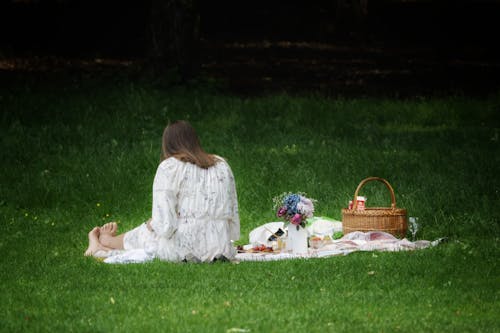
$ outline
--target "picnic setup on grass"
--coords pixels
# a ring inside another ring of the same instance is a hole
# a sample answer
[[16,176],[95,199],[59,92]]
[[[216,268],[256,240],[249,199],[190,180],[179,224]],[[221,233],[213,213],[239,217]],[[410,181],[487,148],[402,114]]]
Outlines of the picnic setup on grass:
[[[270,261],[292,259],[320,258],[343,255],[358,251],[404,251],[421,249],[431,247],[440,243],[443,238],[432,241],[424,240],[410,241],[405,237],[410,223],[410,231],[414,238],[418,228],[415,218],[408,218],[406,209],[397,207],[395,193],[390,183],[385,179],[378,177],[368,177],[360,182],[356,189],[348,207],[341,210],[342,216],[342,221],[322,216],[314,216],[314,199],[309,198],[303,193],[283,193],[273,199],[276,216],[282,221],[275,221],[264,224],[252,230],[249,234],[249,244],[237,246],[235,261]],[[154,255],[145,249],[139,250],[114,250],[103,253],[97,253],[96,257],[103,258],[104,263],[135,263],[146,262],[154,259]],[[391,207],[370,207],[366,205],[367,198],[358,194],[367,183],[374,181],[381,182],[386,186],[391,198]]]
[[[360,182],[348,207],[342,210],[342,221],[338,221],[325,217],[314,217],[314,202],[300,193],[284,193],[274,199],[277,216],[283,218],[285,222],[270,222],[251,231],[249,236],[250,244],[240,247],[236,258],[242,261],[275,260],[297,258],[314,258],[348,254],[357,251],[399,251],[421,249],[436,245],[442,240],[431,241],[421,240],[412,242],[405,238],[408,228],[408,217],[405,209],[397,208],[394,190],[388,181],[379,177],[368,177]],[[391,207],[366,207],[366,197],[360,196],[360,191],[365,184],[372,181],[379,181],[385,185],[390,193],[391,199]],[[418,226],[412,217],[411,231],[414,235]]]

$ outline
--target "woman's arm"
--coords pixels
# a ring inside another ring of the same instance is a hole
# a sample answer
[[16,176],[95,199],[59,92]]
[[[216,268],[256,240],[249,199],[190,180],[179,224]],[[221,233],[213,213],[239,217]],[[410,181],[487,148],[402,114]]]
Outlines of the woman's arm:
[[148,228],[152,229],[157,234],[162,237],[171,238],[178,228],[176,208],[177,204],[177,194],[176,177],[177,169],[174,161],[168,160],[158,166],[153,185],[152,216],[151,220],[148,224]]
[[236,187],[235,183],[234,176],[229,166],[228,167],[228,171],[230,191],[230,196],[229,196],[231,208],[232,216],[230,222],[230,236],[233,241],[239,240],[240,236],[240,222],[238,206]]

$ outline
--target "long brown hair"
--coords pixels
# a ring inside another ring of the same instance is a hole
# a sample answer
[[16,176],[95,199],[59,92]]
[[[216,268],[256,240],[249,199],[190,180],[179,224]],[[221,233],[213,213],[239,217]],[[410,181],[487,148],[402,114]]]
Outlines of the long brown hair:
[[195,130],[187,121],[179,120],[168,125],[163,132],[162,145],[162,160],[170,157],[174,157],[182,161],[192,163],[202,168],[208,168],[214,165],[217,161],[216,156],[206,153],[202,148]]

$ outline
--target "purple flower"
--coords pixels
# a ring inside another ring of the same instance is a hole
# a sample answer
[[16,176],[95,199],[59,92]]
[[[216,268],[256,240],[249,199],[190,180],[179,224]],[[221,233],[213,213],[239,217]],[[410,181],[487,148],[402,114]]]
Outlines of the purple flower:
[[291,223],[296,225],[300,225],[302,221],[302,218],[300,214],[296,213],[291,219],[290,221]]
[[285,215],[287,211],[286,207],[282,207],[278,210],[277,215],[279,217],[281,217]]

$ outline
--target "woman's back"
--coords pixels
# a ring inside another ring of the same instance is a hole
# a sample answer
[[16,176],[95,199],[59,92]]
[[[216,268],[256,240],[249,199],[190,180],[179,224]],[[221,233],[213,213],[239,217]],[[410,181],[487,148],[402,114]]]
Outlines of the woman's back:
[[159,234],[157,255],[162,259],[173,261],[210,261],[218,257],[232,258],[235,254],[231,241],[239,239],[239,223],[237,199],[233,174],[229,166],[223,159],[219,158],[216,164],[208,168],[201,168],[194,164],[180,161],[173,156],[160,163],[153,185],[153,217],[152,226]]

